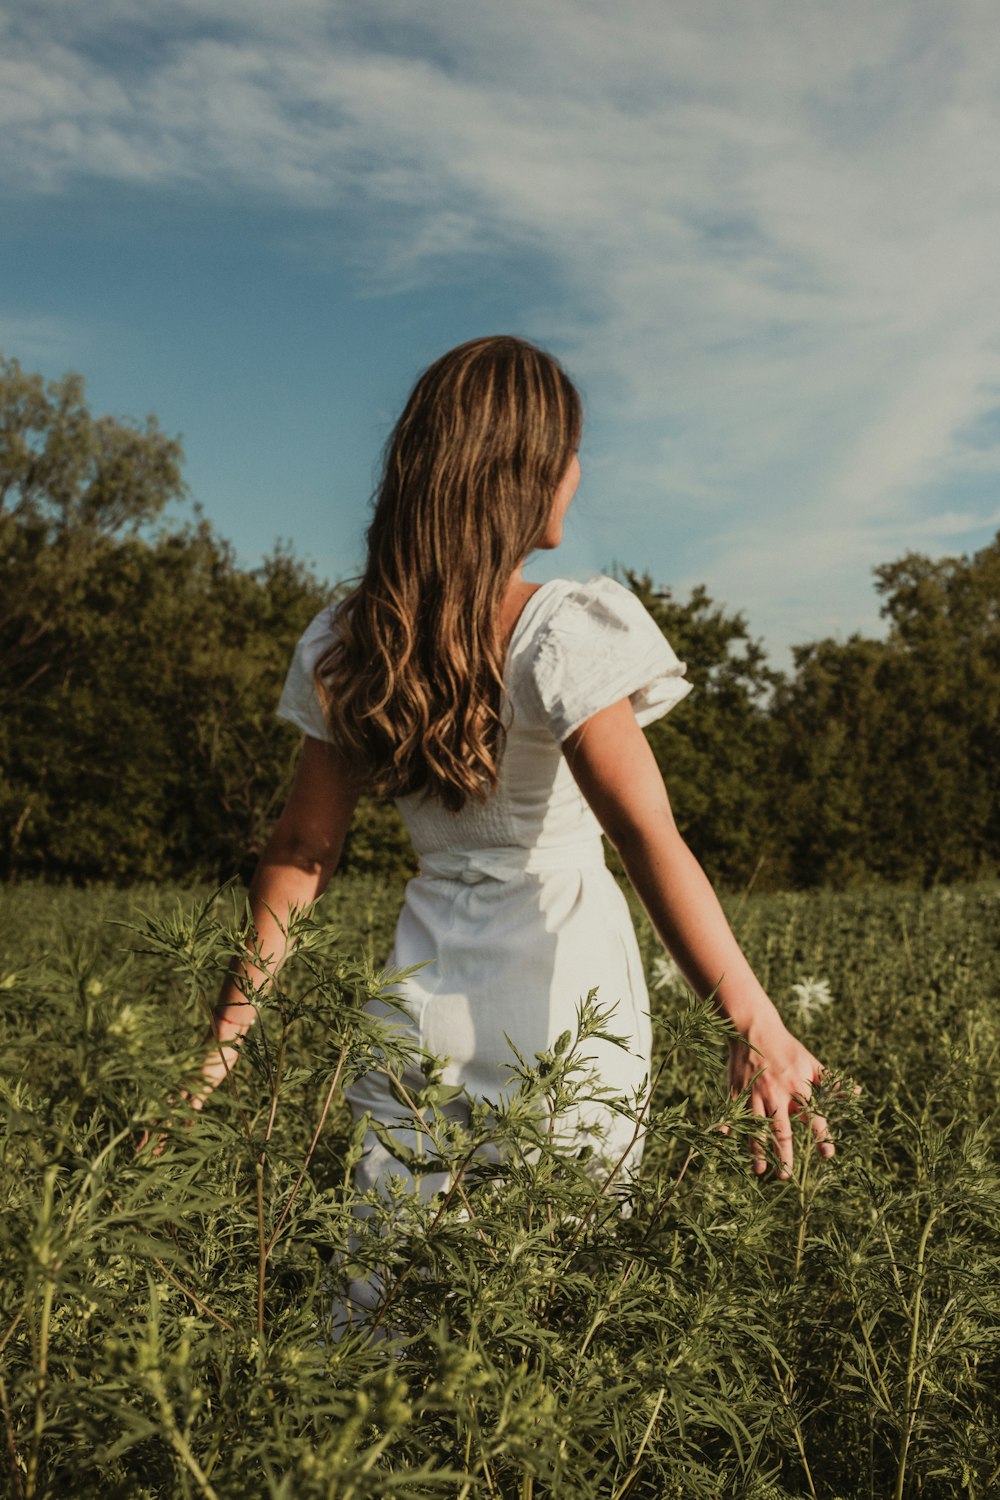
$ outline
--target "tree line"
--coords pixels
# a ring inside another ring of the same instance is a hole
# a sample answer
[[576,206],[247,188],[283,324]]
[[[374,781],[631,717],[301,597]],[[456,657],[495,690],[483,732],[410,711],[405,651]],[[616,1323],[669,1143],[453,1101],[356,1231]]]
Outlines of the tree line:
[[[273,712],[295,640],[308,620],[336,591],[281,547],[256,568],[240,568],[230,545],[202,518],[170,520],[171,508],[185,498],[181,447],[150,418],[142,424],[91,415],[78,375],[51,382],[0,359],[0,879],[217,880],[250,873],[289,783],[300,737]],[[696,691],[677,711],[647,731],[682,827],[712,877],[728,887],[848,885],[871,879],[926,883],[995,875],[1000,844],[1000,537],[971,557],[932,559],[912,553],[875,571],[888,631],[884,639],[821,640],[795,649],[791,673],[775,673],[743,617],[714,602],[701,587],[682,600],[641,573],[624,574],[687,664]],[[405,834],[393,807],[363,800],[345,851],[345,867],[393,874],[413,865]]]

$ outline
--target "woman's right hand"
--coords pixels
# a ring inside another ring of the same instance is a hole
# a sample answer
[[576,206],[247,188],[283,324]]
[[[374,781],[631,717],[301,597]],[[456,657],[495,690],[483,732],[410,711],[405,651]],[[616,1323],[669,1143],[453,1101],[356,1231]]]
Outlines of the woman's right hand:
[[210,1045],[196,1084],[192,1090],[184,1090],[181,1095],[193,1109],[200,1110],[207,1099],[219,1084],[227,1077],[234,1067],[239,1057],[240,1047],[238,1043],[218,1041],[213,1035],[207,1039]]
[[[200,1111],[209,1097],[232,1070],[239,1056],[239,1045],[220,1043],[210,1030],[205,1040],[208,1049],[197,1079],[191,1088],[183,1088],[166,1102],[169,1111],[179,1100],[191,1111]],[[164,1121],[143,1131],[136,1142],[135,1150],[136,1156],[150,1148],[153,1157],[161,1154],[173,1121],[169,1113]],[[185,1128],[189,1128],[193,1121],[190,1113],[184,1121]]]
[[[176,1097],[197,1112],[236,1064],[242,1039],[256,1018],[256,1003],[247,997],[269,987],[287,955],[289,915],[307,908],[323,892],[337,864],[362,784],[343,766],[328,743],[306,735],[288,799],[263,851],[251,886],[250,899],[254,944],[239,967],[241,972],[227,979],[215,1009],[213,1023],[205,1040],[205,1059],[192,1087],[180,1090]],[[169,1115],[163,1126],[144,1131],[135,1149],[141,1153],[155,1137],[154,1154],[160,1154],[170,1123]],[[264,955],[262,968],[254,953]]]

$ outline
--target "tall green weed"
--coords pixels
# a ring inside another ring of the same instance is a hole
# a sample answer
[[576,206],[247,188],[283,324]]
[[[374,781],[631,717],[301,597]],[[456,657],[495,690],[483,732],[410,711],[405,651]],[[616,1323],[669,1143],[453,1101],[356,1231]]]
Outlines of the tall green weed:
[[[270,998],[235,1079],[196,1118],[175,1103],[160,1154],[134,1150],[138,1136],[164,1122],[167,1097],[197,1064],[205,1008],[240,941],[240,911],[230,898],[138,894],[130,912],[119,893],[0,892],[6,942],[0,965],[0,1389],[4,1492],[20,1497],[463,1497],[756,1497],[987,1498],[999,1490],[1000,1315],[995,889],[753,899],[730,913],[773,996],[827,1063],[864,1084],[862,1100],[829,1100],[839,1155],[823,1164],[802,1130],[792,1180],[757,1179],[746,1170],[745,1138],[756,1124],[723,1093],[724,1027],[679,988],[639,918],[654,997],[656,1049],[653,1097],[618,1101],[646,1145],[638,1179],[547,1128],[601,1092],[586,1065],[587,1042],[610,1025],[599,995],[582,999],[578,1029],[541,1057],[516,1058],[502,1107],[456,1124],[441,1077],[428,1060],[420,1097],[400,1091],[400,1118],[419,1123],[421,1168],[448,1168],[453,1186],[443,1198],[371,1195],[362,1220],[350,1174],[362,1141],[341,1100],[342,1084],[376,1064],[401,1076],[409,1053],[389,1023],[366,1017],[363,1003],[392,980],[378,971],[398,893],[345,880],[299,929],[299,948]],[[348,1281],[373,1271],[385,1291],[375,1318],[341,1328]]]

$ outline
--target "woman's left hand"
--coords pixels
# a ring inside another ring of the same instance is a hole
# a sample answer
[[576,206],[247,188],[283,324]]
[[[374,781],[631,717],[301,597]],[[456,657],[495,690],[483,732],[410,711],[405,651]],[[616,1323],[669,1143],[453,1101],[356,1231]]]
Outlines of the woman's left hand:
[[[826,1159],[836,1154],[826,1119],[808,1107],[813,1088],[825,1075],[823,1064],[788,1030],[775,1012],[749,1028],[745,1039],[733,1038],[729,1044],[728,1077],[734,1098],[748,1089],[751,1113],[769,1120],[776,1162],[776,1176],[783,1181],[790,1176],[793,1164],[792,1116],[799,1115],[807,1122],[816,1139],[820,1155]],[[766,1140],[757,1136],[751,1143],[754,1170],[761,1175],[768,1167]]]
[[[835,1154],[825,1118],[808,1107],[814,1087],[825,1073],[821,1062],[789,1032],[743,955],[708,879],[677,829],[662,775],[627,697],[593,715],[563,742],[568,765],[583,794],[620,855],[627,872],[656,929],[694,994],[704,997],[730,1021],[741,1039],[730,1044],[729,1081],[735,1096],[748,1089],[751,1111],[771,1122],[779,1178],[789,1177],[793,1162],[792,1117],[798,1113],[808,1122],[824,1158]],[[754,1168],[760,1174],[767,1169],[767,1132],[753,1145]]]

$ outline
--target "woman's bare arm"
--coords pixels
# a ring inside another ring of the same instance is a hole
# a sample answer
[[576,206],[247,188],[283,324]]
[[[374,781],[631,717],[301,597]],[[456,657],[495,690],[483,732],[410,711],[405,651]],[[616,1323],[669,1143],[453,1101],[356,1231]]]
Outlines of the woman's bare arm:
[[[693,990],[704,998],[713,995],[715,1004],[745,1041],[730,1046],[729,1077],[734,1094],[749,1086],[752,1111],[770,1118],[782,1177],[792,1168],[791,1115],[798,1112],[823,1070],[821,1063],[786,1029],[777,1010],[754,975],[729,926],[709,880],[677,830],[664,781],[627,698],[595,715],[565,741],[564,751],[572,773],[606,833],[619,852],[627,872],[656,929]],[[825,1157],[834,1154],[825,1119],[812,1113],[809,1120]],[[755,1168],[761,1172],[767,1167],[760,1144],[754,1144]]]
[[257,949],[265,967],[248,957],[223,987],[217,1003],[208,1040],[214,1043],[201,1072],[205,1087],[191,1102],[199,1105],[234,1064],[243,1038],[257,1016],[254,1006],[246,1001],[244,991],[251,986],[265,989],[288,955],[286,933],[290,911],[302,909],[321,895],[337,865],[361,788],[326,742],[306,736],[290,794],[262,854],[250,888],[250,904]]

